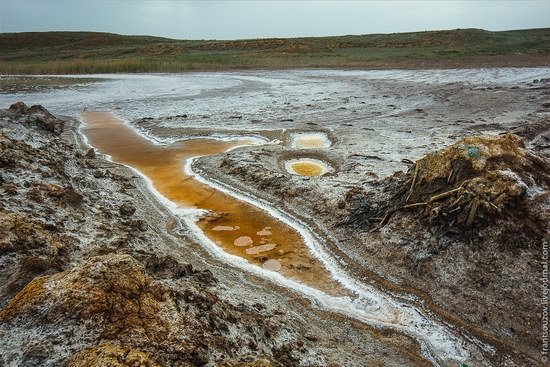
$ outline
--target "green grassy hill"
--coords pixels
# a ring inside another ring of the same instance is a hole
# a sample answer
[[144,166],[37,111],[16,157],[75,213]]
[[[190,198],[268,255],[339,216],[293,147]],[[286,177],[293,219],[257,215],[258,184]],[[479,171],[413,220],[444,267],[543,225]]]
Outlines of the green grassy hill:
[[550,65],[550,28],[540,29],[493,32],[476,29],[466,29],[407,33],[283,39],[262,39],[227,41],[205,40],[193,41],[144,36],[126,36],[106,33],[80,32],[8,33],[0,34],[0,74],[38,74],[136,72],[172,72],[194,70],[219,70],[252,68],[345,67],[380,68],[389,67],[454,67],[494,65],[511,66]]

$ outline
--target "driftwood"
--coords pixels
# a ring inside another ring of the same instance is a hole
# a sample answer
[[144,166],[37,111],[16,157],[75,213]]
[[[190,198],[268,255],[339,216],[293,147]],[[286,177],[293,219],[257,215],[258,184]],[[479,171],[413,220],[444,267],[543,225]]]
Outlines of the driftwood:
[[399,210],[403,210],[416,208],[421,207],[428,205],[428,203],[426,202],[418,202],[420,203],[415,203],[406,205],[398,209]]
[[447,182],[448,184],[452,182],[451,181],[453,177],[454,170],[452,169],[451,169],[447,178]]
[[472,199],[472,203],[470,211],[468,217],[466,225],[468,226],[472,226],[476,216],[478,208],[480,204],[480,202],[477,198],[473,200]]

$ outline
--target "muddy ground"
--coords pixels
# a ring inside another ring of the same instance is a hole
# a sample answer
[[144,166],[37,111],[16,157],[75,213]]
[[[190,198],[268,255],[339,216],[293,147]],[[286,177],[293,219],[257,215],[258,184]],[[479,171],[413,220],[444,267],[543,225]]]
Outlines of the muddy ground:
[[[441,234],[416,212],[396,213],[380,229],[346,220],[365,201],[372,207],[383,207],[392,189],[413,175],[415,161],[466,136],[514,132],[524,138],[528,151],[543,160],[550,155],[550,80],[529,79],[513,70],[492,71],[375,72],[375,78],[365,78],[362,72],[313,72],[237,73],[240,83],[183,97],[132,99],[132,94],[104,102],[99,93],[77,103],[70,106],[56,94],[32,95],[31,101],[42,99],[57,113],[75,115],[68,109],[113,110],[140,131],[160,141],[207,135],[253,135],[267,138],[271,144],[242,148],[195,161],[194,168],[199,174],[271,203],[309,224],[354,276],[395,294],[416,295],[415,303],[455,326],[467,338],[471,336],[492,347],[474,365],[540,365],[540,258],[542,242],[548,235],[548,195],[531,190],[524,222],[504,215],[451,235]],[[178,220],[150,194],[145,183],[132,171],[91,153],[75,132],[77,121],[66,117],[61,124],[41,110],[3,112],[0,122],[2,137],[2,218],[1,291],[0,353],[6,365],[93,365],[126,355],[126,364],[193,365],[257,365],[366,366],[430,365],[420,356],[416,341],[393,331],[373,329],[353,320],[318,310],[302,297],[267,280],[242,272],[212,257],[198,244],[192,241]],[[320,177],[301,177],[287,173],[284,161],[304,157],[326,161],[335,171]],[[303,150],[290,147],[293,133],[308,131],[325,133],[332,145],[328,148]],[[183,330],[180,336],[169,333],[169,329]]]

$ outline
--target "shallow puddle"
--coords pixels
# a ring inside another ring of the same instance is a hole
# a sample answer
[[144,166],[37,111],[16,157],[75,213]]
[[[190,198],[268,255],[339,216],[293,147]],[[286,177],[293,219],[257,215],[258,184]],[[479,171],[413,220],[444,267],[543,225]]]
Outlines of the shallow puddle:
[[285,169],[290,173],[295,175],[308,176],[320,176],[332,171],[332,168],[326,163],[320,160],[307,158],[299,159],[290,160],[285,162]]
[[331,146],[331,142],[325,134],[320,132],[315,132],[311,133],[296,133],[292,134],[291,139],[291,147],[296,148],[305,149],[326,148]]
[[229,253],[246,259],[251,263],[282,274],[333,295],[343,295],[347,293],[330,275],[317,260],[313,258],[300,235],[292,228],[274,218],[264,211],[199,182],[185,173],[183,167],[189,158],[219,153],[239,145],[251,144],[246,139],[235,141],[225,141],[210,139],[197,139],[181,141],[165,146],[157,145],[139,135],[130,127],[109,113],[103,112],[86,112],[81,115],[85,124],[82,130],[91,144],[102,153],[110,155],[114,161],[126,164],[137,169],[150,179],[156,190],[169,200],[181,207],[206,209],[210,213],[198,221],[199,226],[210,239]]

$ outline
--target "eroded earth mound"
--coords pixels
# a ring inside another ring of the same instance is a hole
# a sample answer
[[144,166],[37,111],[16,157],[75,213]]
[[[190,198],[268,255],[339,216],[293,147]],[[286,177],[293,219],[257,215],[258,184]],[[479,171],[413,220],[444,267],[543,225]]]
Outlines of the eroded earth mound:
[[375,183],[370,190],[351,189],[345,197],[347,214],[342,217],[343,225],[358,232],[366,251],[382,263],[381,269],[394,268],[393,273],[402,277],[403,282],[427,291],[438,304],[452,310],[470,322],[470,326],[481,329],[500,342],[510,343],[535,358],[540,344],[540,259],[543,244],[550,241],[550,160],[530,149],[526,149],[523,140],[513,133],[496,136],[477,136],[467,137],[440,151],[427,155],[413,164],[406,174],[401,172]]
[[[481,227],[493,225],[497,220],[508,219],[513,228],[507,226],[508,231],[521,232],[521,229],[529,228],[526,234],[535,242],[540,241],[546,230],[547,219],[544,207],[549,198],[550,179],[550,162],[542,157],[525,149],[523,142],[518,136],[510,134],[493,137],[478,136],[465,138],[441,151],[430,154],[417,161],[406,174],[393,176],[380,184],[386,197],[383,201],[371,192],[369,201],[369,195],[351,191],[347,199],[353,202],[350,206],[350,215],[344,222],[349,225],[353,225],[379,228],[388,222],[393,214],[400,211],[412,211],[417,219],[437,228],[442,233],[463,233],[475,226]],[[503,236],[502,241],[506,243],[509,238]]]

